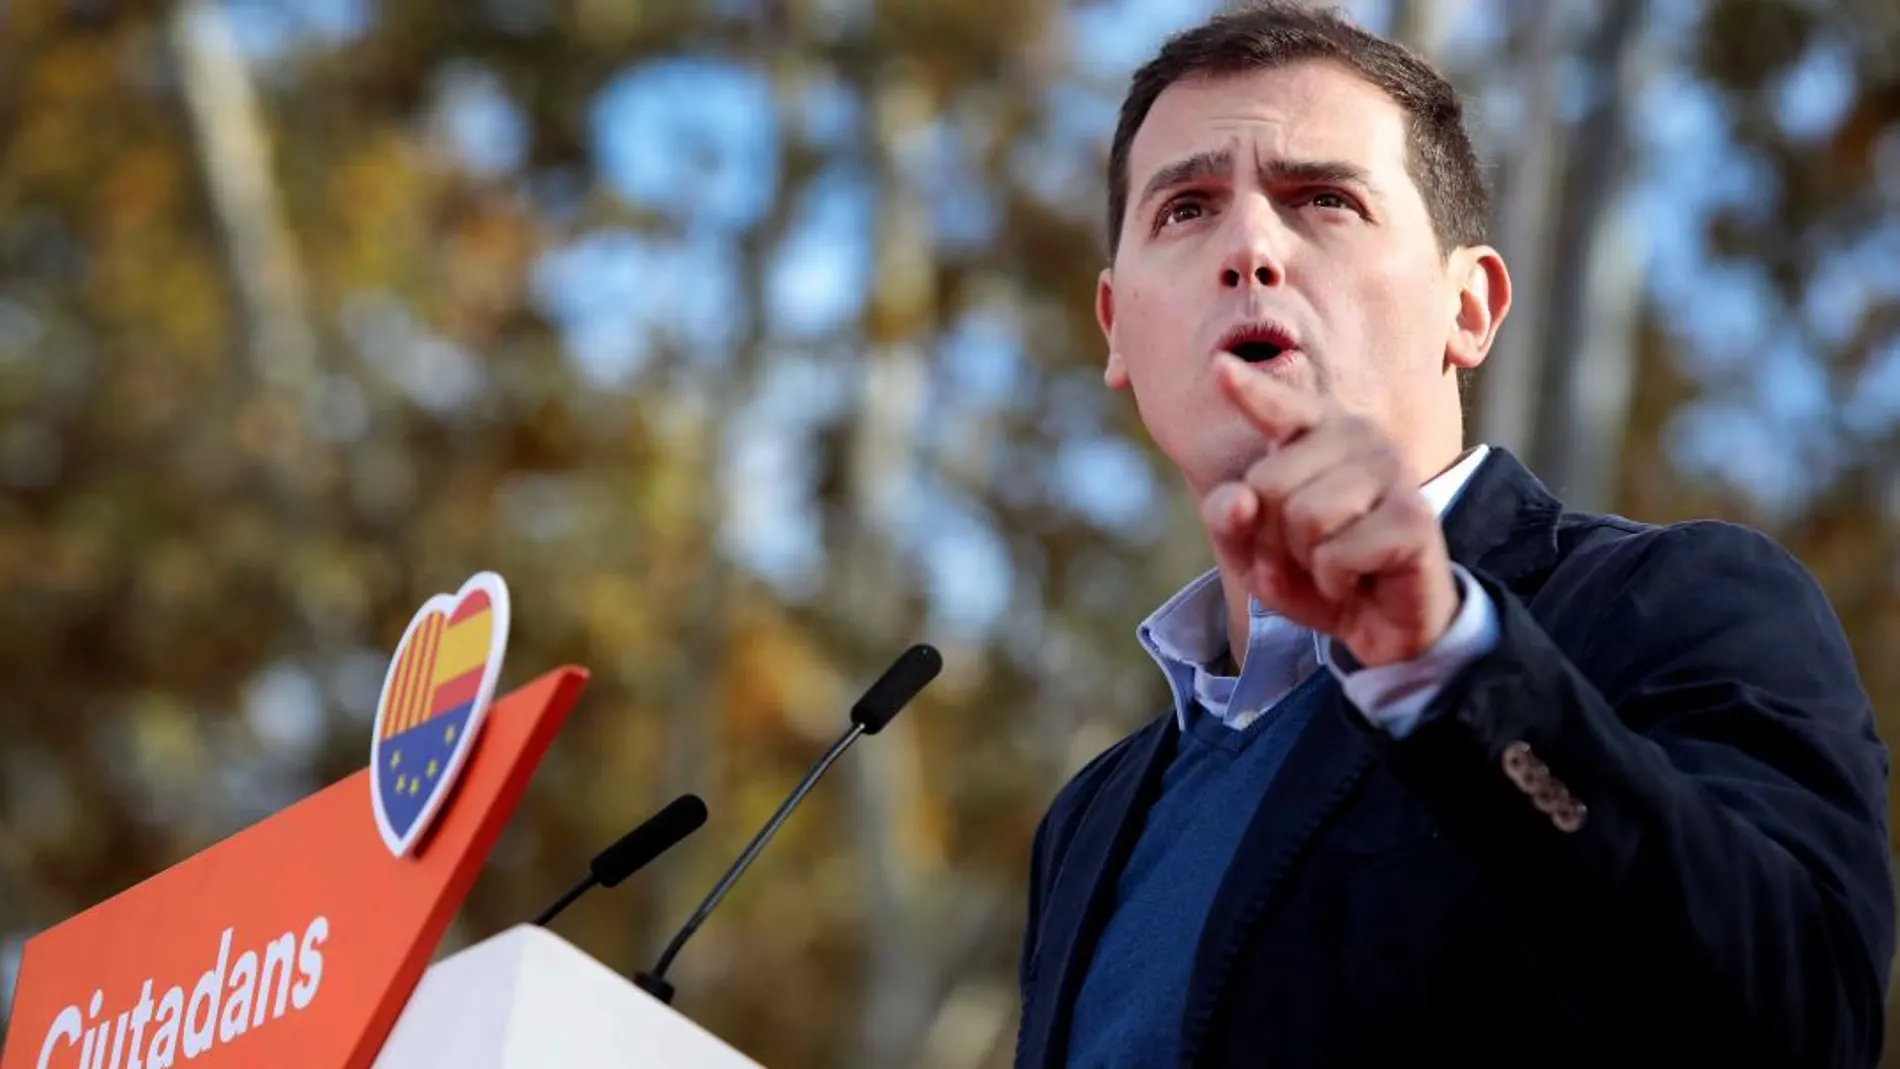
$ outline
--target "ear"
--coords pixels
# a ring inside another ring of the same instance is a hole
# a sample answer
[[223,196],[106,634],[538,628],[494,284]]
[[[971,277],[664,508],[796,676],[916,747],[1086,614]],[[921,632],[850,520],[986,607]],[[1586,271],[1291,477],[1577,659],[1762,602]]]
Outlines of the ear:
[[1510,309],[1513,285],[1501,254],[1489,245],[1459,248],[1451,255],[1449,281],[1456,286],[1456,313],[1446,347],[1445,357],[1450,369],[1469,370],[1477,367],[1485,360]]
[[1127,369],[1115,343],[1114,332],[1114,304],[1112,268],[1103,268],[1098,277],[1095,306],[1096,316],[1108,347],[1107,361],[1104,371],[1104,382],[1110,389],[1122,389],[1128,387],[1129,379]]

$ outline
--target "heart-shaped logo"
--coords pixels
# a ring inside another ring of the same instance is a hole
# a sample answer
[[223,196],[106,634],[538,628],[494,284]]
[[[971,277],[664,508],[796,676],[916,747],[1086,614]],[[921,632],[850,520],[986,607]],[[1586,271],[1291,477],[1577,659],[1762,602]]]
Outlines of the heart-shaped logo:
[[498,574],[485,571],[470,577],[456,593],[433,595],[410,620],[387,672],[374,722],[370,779],[374,812],[380,834],[389,850],[398,857],[409,856],[451,793],[454,782],[466,763],[498,682],[509,630],[509,600],[506,584]]

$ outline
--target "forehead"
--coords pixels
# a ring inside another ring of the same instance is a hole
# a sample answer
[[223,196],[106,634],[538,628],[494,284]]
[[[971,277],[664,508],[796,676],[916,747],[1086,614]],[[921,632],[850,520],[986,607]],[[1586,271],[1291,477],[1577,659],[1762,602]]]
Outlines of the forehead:
[[1242,157],[1340,161],[1359,165],[1372,174],[1403,172],[1406,159],[1406,125],[1404,112],[1390,97],[1345,66],[1325,61],[1305,61],[1274,68],[1229,75],[1205,76],[1176,82],[1160,93],[1130,146],[1130,183],[1137,190],[1155,168],[1188,155],[1237,144],[1252,147],[1236,154]]

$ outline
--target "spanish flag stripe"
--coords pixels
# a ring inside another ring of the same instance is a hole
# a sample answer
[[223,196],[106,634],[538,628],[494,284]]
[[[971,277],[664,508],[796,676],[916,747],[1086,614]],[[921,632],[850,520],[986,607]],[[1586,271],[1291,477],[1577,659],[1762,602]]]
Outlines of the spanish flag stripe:
[[486,612],[492,606],[487,591],[475,590],[457,607],[449,622],[451,626],[458,624],[479,613]]
[[485,666],[478,667],[460,676],[437,685],[431,698],[429,715],[433,717],[473,701],[479,690],[485,671]]
[[482,667],[488,660],[494,620],[492,613],[484,612],[449,626],[439,645],[429,678],[434,685],[457,678],[470,671]]

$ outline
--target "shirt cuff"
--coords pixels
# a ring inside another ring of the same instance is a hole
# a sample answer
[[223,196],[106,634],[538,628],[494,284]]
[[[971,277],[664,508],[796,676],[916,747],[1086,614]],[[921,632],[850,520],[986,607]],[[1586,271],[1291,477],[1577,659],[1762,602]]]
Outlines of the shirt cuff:
[[1403,738],[1414,729],[1433,700],[1464,667],[1494,649],[1498,640],[1498,618],[1490,598],[1469,572],[1455,562],[1451,564],[1461,595],[1461,606],[1450,625],[1434,646],[1413,660],[1371,667],[1360,667],[1347,649],[1328,638],[1319,643],[1321,658],[1339,680],[1347,698],[1372,723],[1394,738]]

